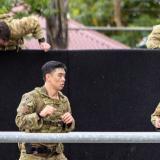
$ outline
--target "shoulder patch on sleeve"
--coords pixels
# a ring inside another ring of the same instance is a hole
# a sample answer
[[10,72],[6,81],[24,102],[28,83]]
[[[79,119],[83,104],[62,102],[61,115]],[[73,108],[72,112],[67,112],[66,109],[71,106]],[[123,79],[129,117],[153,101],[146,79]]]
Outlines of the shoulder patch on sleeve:
[[34,105],[34,101],[32,95],[26,94],[24,95],[23,95],[21,103],[23,104],[21,105],[23,105],[26,106],[24,105],[30,106]]

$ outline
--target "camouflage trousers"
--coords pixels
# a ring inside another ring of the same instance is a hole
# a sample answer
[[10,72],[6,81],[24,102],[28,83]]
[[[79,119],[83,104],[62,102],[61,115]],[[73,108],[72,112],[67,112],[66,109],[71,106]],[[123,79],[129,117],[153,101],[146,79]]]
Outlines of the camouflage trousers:
[[67,159],[63,153],[61,153],[57,155],[50,156],[46,157],[43,157],[31,154],[26,154],[25,150],[22,150],[21,153],[19,160],[67,160]]

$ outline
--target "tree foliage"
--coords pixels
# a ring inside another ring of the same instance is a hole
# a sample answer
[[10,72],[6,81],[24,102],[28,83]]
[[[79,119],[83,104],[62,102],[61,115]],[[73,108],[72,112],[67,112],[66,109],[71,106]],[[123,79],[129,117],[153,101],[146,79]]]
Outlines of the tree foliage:
[[32,14],[34,12],[44,16],[44,17],[48,17],[50,16],[55,12],[57,12],[57,10],[53,10],[52,1],[53,0],[36,0],[38,1],[32,0],[23,0],[27,5],[28,3],[31,9],[30,10]]
[[[71,17],[89,26],[116,26],[116,24],[114,20],[114,9],[113,0],[99,0],[101,1],[93,0],[70,0],[70,13]],[[152,26],[158,24],[160,24],[160,13],[159,11],[160,5],[158,0],[122,0],[121,3],[121,17],[122,25],[125,26],[133,26],[131,27],[138,26]],[[106,34],[132,47],[135,47],[136,45],[142,38],[143,37],[148,35],[148,32],[106,32]]]
[[0,8],[0,14],[6,13],[10,11],[12,7],[14,1],[12,0],[0,0],[1,7]]
[[75,0],[70,0],[69,3],[69,8],[71,16],[72,17],[82,22],[87,25],[93,25],[98,26],[102,25],[111,24],[113,23],[113,3],[109,2],[111,1],[103,0],[98,1],[96,0],[79,0],[73,1]]

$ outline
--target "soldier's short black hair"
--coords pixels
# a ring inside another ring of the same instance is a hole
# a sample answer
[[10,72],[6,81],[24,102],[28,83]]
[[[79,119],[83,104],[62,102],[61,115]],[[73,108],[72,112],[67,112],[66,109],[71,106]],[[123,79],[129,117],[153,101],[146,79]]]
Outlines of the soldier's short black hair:
[[5,41],[9,41],[10,35],[10,33],[11,35],[10,30],[8,26],[5,22],[1,21],[0,22],[0,39],[4,40]]
[[43,65],[41,69],[43,78],[45,81],[45,75],[48,73],[50,73],[54,70],[58,68],[63,68],[66,72],[67,70],[67,68],[65,64],[61,62],[57,61],[49,61],[47,62]]

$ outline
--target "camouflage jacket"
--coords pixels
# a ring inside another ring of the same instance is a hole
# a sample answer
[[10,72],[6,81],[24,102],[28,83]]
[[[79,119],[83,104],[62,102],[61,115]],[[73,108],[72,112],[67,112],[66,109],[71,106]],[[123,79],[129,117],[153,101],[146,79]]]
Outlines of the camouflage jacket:
[[[60,100],[55,99],[51,99],[47,94],[46,89],[43,87],[38,87],[34,89],[34,90],[23,95],[20,103],[17,109],[17,115],[15,120],[17,125],[21,131],[31,132],[48,133],[61,133],[68,132],[74,129],[75,125],[74,121],[70,126],[64,125],[66,124],[61,125],[56,122],[62,122],[61,119],[61,115],[62,115],[67,112],[71,112],[70,104],[67,97],[65,96],[60,92],[59,93]],[[50,105],[56,108],[57,110],[51,115],[44,118],[39,118],[38,114],[46,105]]]
[[146,44],[147,48],[155,49],[156,48],[160,48],[160,25],[155,25],[157,26],[154,26],[152,31],[148,37]]
[[151,121],[154,126],[155,126],[155,123],[156,117],[160,117],[160,103],[159,103],[155,110],[152,114],[151,117]]
[[8,26],[10,30],[11,34],[9,42],[7,46],[6,47],[2,46],[0,46],[0,50],[5,50],[16,49],[14,48],[18,46],[18,47],[22,46],[24,42],[23,41],[23,37],[24,37],[29,34],[33,34],[31,35],[36,39],[40,39],[44,37],[43,32],[37,17],[36,16],[32,16],[24,17],[20,19],[15,19],[8,15],[0,15],[0,21],[4,21]]

